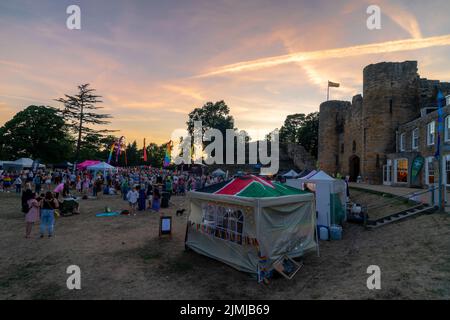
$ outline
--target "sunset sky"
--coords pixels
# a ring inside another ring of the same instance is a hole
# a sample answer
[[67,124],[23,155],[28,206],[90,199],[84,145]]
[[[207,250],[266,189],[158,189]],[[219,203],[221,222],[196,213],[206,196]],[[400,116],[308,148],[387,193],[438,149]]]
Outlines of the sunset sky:
[[[341,88],[333,88],[330,98],[348,100],[362,91],[362,69],[366,65],[383,61],[418,60],[420,76],[450,82],[450,0],[345,1],[277,0],[238,0],[156,1],[132,0],[128,1],[96,0],[83,1],[69,0],[0,0],[0,126],[29,104],[61,106],[53,99],[76,92],[76,85],[89,82],[104,98],[104,111],[114,116],[110,128],[117,129],[131,141],[136,139],[141,147],[144,136],[148,141],[160,143],[167,142],[173,129],[184,128],[188,112],[208,101],[226,100],[240,130],[280,128],[287,114],[316,112],[326,97],[327,80],[341,83]],[[382,30],[371,30],[366,27],[367,7],[372,4],[380,5],[382,13]],[[81,30],[66,29],[66,7],[75,3],[81,7]]]

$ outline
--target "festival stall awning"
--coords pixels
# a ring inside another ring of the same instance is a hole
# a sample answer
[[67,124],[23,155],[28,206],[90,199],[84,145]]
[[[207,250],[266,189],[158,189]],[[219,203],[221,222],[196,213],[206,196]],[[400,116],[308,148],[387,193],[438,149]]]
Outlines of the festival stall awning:
[[235,179],[215,184],[196,191],[205,193],[209,193],[219,195],[225,195],[252,198],[259,198],[276,197],[303,194],[306,192],[275,182],[270,181],[264,178],[252,175],[233,178]]
[[256,273],[260,278],[264,278],[268,271],[273,270],[273,264],[284,255],[293,258],[301,256],[307,251],[317,247],[315,232],[316,227],[314,197],[312,193],[293,188],[253,175],[246,175],[221,183],[216,184],[188,193],[188,202],[189,212],[186,245],[190,248],[199,253],[223,262],[239,270],[251,273]]
[[98,163],[87,167],[88,170],[97,171],[102,171],[113,170],[117,169],[113,166],[105,162],[100,162]]
[[86,160],[78,164],[77,165],[77,170],[84,170],[88,167],[99,163],[101,162],[97,160]]
[[298,176],[298,173],[295,171],[291,169],[291,170],[281,176],[288,178],[294,178]]
[[226,174],[224,171],[219,168],[219,169],[216,170],[212,172],[212,175],[215,176],[225,176]]

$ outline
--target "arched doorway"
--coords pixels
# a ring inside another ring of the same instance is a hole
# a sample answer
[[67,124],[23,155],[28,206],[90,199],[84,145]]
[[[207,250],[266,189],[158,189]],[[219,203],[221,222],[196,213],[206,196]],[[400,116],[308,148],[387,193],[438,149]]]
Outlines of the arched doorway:
[[357,178],[360,174],[360,159],[358,156],[354,155],[350,157],[349,162],[349,171],[350,181],[352,182],[356,182],[357,180]]

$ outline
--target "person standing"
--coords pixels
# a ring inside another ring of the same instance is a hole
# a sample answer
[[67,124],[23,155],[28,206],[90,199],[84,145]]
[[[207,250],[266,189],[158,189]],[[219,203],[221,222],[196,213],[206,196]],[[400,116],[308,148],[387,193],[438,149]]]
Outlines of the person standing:
[[47,192],[48,190],[49,192],[51,188],[52,178],[51,180],[51,175],[49,174],[47,174],[45,178],[45,183]]
[[36,194],[40,194],[41,190],[42,183],[42,179],[40,175],[41,174],[37,174],[33,179],[33,183],[35,187],[35,192]]
[[138,201],[139,195],[139,194],[136,187],[129,191],[127,195],[127,199],[129,203],[130,210],[130,214],[136,215],[135,210],[136,212],[136,206]]
[[121,191],[123,198],[123,200],[127,200],[127,195],[129,191],[128,179],[126,178],[124,178],[121,185]]
[[10,175],[8,174],[7,173],[3,179],[3,184],[5,192],[8,192],[9,194],[9,187],[10,189],[12,179]]
[[146,203],[147,197],[145,188],[142,188],[138,186],[137,189],[139,193],[138,204],[138,210],[140,211],[144,211],[146,208]]
[[152,210],[159,212],[160,208],[160,198],[161,198],[159,190],[156,186],[154,189],[152,200]]
[[48,237],[52,237],[54,232],[54,212],[59,206],[58,201],[54,198],[52,193],[48,191],[45,196],[41,203],[41,219],[40,228],[41,238],[43,238],[47,229],[48,232]]
[[16,188],[16,193],[21,193],[22,185],[22,180],[20,176],[21,175],[18,175],[14,182],[14,184]]
[[40,205],[36,198],[36,193],[32,193],[31,199],[29,199],[27,203],[29,208],[28,212],[25,217],[26,225],[26,233],[25,238],[30,238],[30,236],[32,229],[33,224],[39,220],[40,210]]

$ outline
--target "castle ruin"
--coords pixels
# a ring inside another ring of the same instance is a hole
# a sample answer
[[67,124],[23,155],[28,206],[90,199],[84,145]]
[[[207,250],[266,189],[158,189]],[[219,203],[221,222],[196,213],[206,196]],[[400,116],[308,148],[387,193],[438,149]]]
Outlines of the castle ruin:
[[320,105],[319,130],[318,162],[320,169],[332,174],[349,175],[351,181],[355,181],[359,175],[364,182],[378,184],[383,183],[383,166],[386,162],[389,154],[397,153],[397,139],[399,126],[412,121],[420,117],[422,108],[436,107],[436,97],[438,88],[446,95],[450,94],[450,83],[443,82],[421,78],[418,73],[417,61],[406,61],[404,62],[383,62],[366,66],[363,71],[363,95],[355,95],[351,101],[326,101]]

